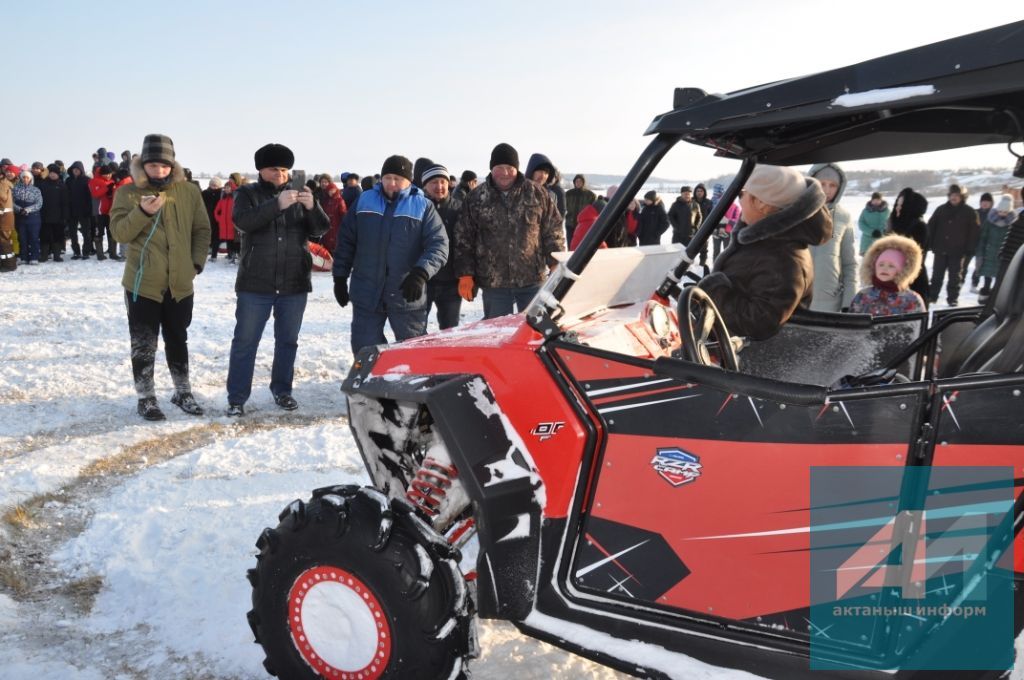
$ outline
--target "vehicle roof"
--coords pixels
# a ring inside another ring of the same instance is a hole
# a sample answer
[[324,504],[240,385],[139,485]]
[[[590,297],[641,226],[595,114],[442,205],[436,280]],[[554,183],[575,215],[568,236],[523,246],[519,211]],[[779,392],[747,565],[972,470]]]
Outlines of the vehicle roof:
[[646,134],[679,134],[686,141],[716,149],[716,155],[732,158],[755,157],[758,162],[786,165],[874,158],[1021,140],[1024,117],[1024,20],[824,72],[717,95],[690,88],[676,88],[674,110],[654,118]]

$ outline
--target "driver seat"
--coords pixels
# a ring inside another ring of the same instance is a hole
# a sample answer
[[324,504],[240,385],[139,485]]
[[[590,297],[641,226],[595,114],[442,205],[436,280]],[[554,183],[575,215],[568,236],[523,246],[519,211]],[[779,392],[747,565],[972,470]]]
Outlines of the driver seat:
[[999,356],[1008,352],[1016,354],[1020,348],[1010,342],[1011,337],[1019,338],[1024,331],[1024,246],[1017,250],[1006,271],[994,302],[992,314],[980,324],[949,354],[949,358],[941,362],[939,377],[944,378],[966,373],[985,371],[1014,371],[1020,362],[1013,363],[1011,356]]

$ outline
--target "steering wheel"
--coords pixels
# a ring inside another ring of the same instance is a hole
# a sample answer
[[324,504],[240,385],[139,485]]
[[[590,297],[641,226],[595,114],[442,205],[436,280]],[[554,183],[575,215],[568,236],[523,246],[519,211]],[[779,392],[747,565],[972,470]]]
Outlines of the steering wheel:
[[[706,366],[715,366],[734,371],[738,371],[738,360],[726,325],[713,301],[702,288],[695,285],[684,288],[679,298],[677,315],[679,322],[683,356],[686,360]],[[719,364],[712,363],[712,355],[717,356]]]

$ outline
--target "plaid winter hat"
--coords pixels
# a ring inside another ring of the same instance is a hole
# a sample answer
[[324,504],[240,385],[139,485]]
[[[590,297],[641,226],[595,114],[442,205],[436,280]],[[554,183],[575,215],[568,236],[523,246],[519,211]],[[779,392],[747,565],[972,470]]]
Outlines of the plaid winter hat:
[[175,163],[175,154],[172,140],[167,136],[159,134],[148,134],[144,139],[140,156],[141,162],[144,166],[147,163],[159,163],[173,167]]

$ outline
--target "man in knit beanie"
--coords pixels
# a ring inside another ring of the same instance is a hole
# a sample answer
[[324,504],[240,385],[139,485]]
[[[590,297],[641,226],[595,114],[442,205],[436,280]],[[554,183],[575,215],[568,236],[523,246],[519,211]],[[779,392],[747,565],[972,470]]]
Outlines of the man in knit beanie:
[[[350,341],[354,355],[364,347],[387,343],[383,328],[387,322],[398,342],[425,334],[429,309],[427,281],[436,275],[447,261],[449,248],[445,227],[433,203],[420,188],[412,184],[414,170],[412,161],[403,156],[394,154],[385,160],[381,169],[381,181],[360,194],[355,206],[350,207],[340,227],[332,272],[334,279],[334,294],[339,306],[353,305]],[[421,164],[427,182],[434,178],[434,163],[429,162]],[[441,168],[447,182],[447,171]]]
[[477,288],[482,289],[485,319],[524,311],[556,263],[551,253],[566,250],[560,214],[549,192],[543,187],[527,180],[519,171],[518,150],[506,143],[495,145],[490,158],[490,172],[485,181],[467,197],[454,233],[453,259],[460,295],[467,301],[474,299]]

